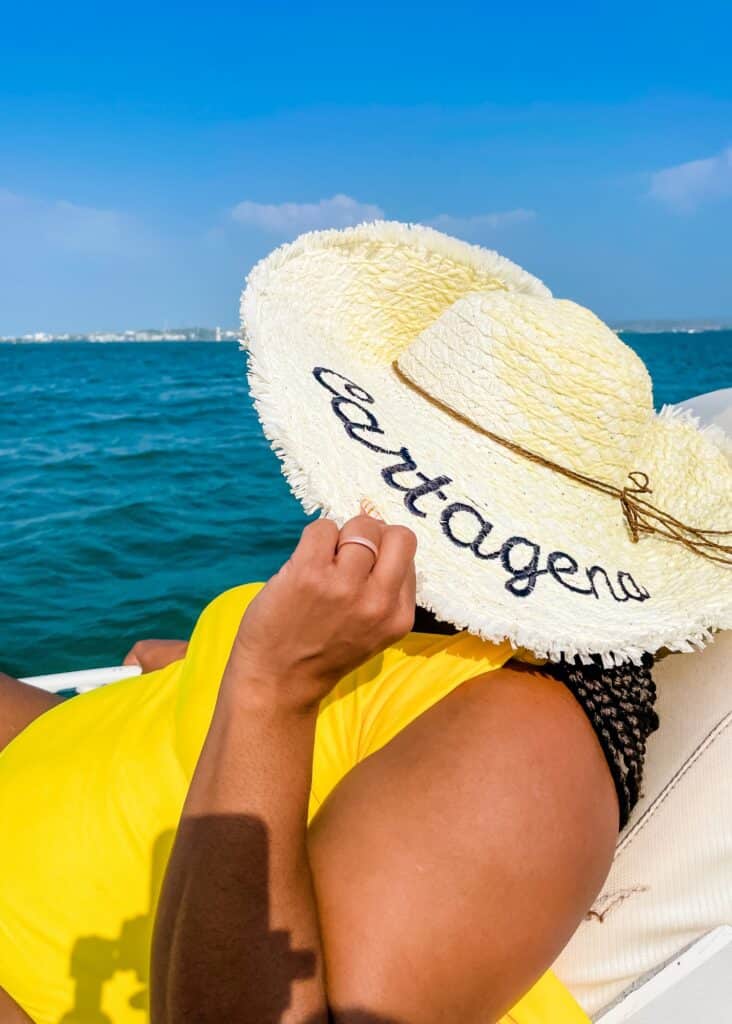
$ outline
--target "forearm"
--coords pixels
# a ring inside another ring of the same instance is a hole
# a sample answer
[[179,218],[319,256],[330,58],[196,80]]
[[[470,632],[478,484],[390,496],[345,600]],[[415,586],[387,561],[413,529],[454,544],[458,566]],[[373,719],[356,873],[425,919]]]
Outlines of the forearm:
[[329,1016],[325,990],[321,939],[306,844],[307,818],[317,707],[340,678],[410,630],[414,615],[416,537],[408,529],[378,524],[363,514],[340,528],[327,518],[309,523],[291,557],[246,607],[222,682],[214,717],[192,781],[166,875],[156,919],[151,972],[151,1022],[157,1024],[325,1024]]
[[235,1021],[239,1024],[310,1024],[327,1018],[319,930],[306,847],[307,814],[316,712],[284,710],[263,699],[249,699],[247,680],[239,679],[235,688],[222,687],[222,694],[192,782],[166,876],[157,917],[152,964],[152,1024]]

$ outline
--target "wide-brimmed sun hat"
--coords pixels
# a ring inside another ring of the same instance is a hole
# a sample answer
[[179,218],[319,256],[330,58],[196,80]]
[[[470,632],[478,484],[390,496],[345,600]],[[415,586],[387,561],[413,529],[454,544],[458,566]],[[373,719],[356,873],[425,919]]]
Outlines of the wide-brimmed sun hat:
[[713,631],[732,627],[732,468],[714,431],[703,431],[692,415],[668,409],[654,413],[650,376],[638,356],[592,313],[571,301],[555,299],[540,281],[500,255],[423,227],[380,222],[347,229],[310,233],[274,251],[251,271],[242,299],[244,345],[249,351],[249,383],[257,412],[292,489],[308,513],[320,510],[342,525],[364,501],[388,522],[407,525],[417,534],[417,599],[441,618],[493,642],[505,639],[541,658],[603,656],[606,665],[663,649],[686,651],[710,641]]

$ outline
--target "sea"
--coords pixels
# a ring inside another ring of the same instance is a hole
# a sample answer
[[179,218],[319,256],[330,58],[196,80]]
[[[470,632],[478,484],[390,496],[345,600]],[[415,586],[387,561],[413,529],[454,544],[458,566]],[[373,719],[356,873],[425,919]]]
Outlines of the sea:
[[[0,343],[0,670],[23,676],[118,664],[135,641],[147,637],[187,637],[203,607],[221,591],[246,581],[267,579],[289,556],[307,519],[280,472],[279,463],[262,434],[245,385],[246,358],[235,343],[58,343]],[[687,333],[622,334],[651,370],[656,407],[732,384],[732,329]]]

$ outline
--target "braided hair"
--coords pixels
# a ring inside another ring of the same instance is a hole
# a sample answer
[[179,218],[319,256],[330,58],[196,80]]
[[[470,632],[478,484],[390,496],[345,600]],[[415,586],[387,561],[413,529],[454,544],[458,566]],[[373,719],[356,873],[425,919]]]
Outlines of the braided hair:
[[560,681],[570,690],[585,712],[600,742],[613,778],[620,806],[620,829],[626,825],[631,811],[639,799],[648,737],[659,728],[659,719],[655,709],[656,687],[651,672],[654,662],[652,655],[644,654],[641,665],[627,663],[609,668],[603,667],[600,657],[594,655],[591,664],[578,664],[565,661],[541,666],[540,671]]

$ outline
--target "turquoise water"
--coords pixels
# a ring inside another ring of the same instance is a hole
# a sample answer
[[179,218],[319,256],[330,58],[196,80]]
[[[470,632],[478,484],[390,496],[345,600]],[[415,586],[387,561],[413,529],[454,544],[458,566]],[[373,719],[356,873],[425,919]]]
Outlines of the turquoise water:
[[[24,675],[118,663],[134,640],[146,636],[187,636],[201,608],[221,590],[247,580],[269,577],[289,554],[306,519],[288,489],[250,406],[244,374],[245,358],[234,343],[109,344],[0,345],[0,570],[0,669]],[[646,362],[653,376],[657,406],[732,384],[732,331],[624,336]]]

